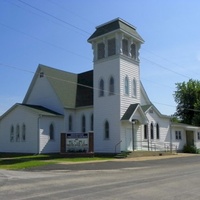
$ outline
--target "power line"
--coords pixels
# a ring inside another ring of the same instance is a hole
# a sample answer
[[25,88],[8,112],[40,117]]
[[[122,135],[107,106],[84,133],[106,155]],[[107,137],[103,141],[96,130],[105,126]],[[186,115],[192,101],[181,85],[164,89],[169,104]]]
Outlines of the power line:
[[24,35],[33,39],[41,42],[53,47],[60,49],[69,53],[75,55],[79,57],[81,57],[88,60],[92,60],[88,57],[86,57],[80,54],[78,54],[69,50],[65,49],[65,48],[54,44],[47,41],[45,41],[39,38],[26,33],[22,31],[18,30],[14,28],[4,24],[0,22],[0,25],[6,28],[19,33]]
[[63,23],[76,29],[88,35],[89,35],[91,34],[86,31],[74,25],[69,23],[64,20],[57,17],[49,13],[34,6],[32,6],[32,5],[25,2],[21,0],[17,0],[27,6],[31,7],[31,8],[36,10],[44,14],[45,15],[46,15]]
[[[36,10],[44,14],[64,23],[85,33],[89,34],[91,34],[86,31],[82,29],[80,29],[80,28],[65,21],[49,13],[45,12],[45,11],[31,5],[21,0],[17,0],[20,2],[31,8]],[[153,61],[143,57],[140,58],[143,59],[154,65],[155,65],[161,68],[171,72],[180,76],[182,76],[190,79],[190,77],[188,76],[175,71],[161,65]],[[49,45],[53,46],[57,48],[59,48],[68,52],[71,54],[77,55],[78,56],[83,57],[82,55],[75,53],[71,51],[67,50],[64,48],[48,42],[41,40],[40,39],[33,36],[28,35],[28,36],[46,43]],[[151,51],[151,55],[152,54],[163,59],[164,60],[168,61],[169,63],[169,60],[167,59],[152,53]],[[26,33],[21,32],[24,34]],[[171,62],[171,63],[175,64],[172,62]],[[85,56],[84,58],[86,58]]]

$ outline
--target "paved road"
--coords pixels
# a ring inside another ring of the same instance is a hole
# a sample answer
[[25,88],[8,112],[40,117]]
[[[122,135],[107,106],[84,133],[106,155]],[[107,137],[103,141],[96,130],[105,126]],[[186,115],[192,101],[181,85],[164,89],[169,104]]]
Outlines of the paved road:
[[195,156],[189,157],[157,160],[137,161],[124,161],[112,161],[86,164],[54,165],[50,166],[47,168],[39,168],[29,171],[10,171],[0,170],[0,199],[3,200],[39,200],[47,199],[50,200],[76,200],[83,199],[92,200],[96,199],[107,200],[115,199],[154,200],[195,200],[200,199],[200,191],[199,187],[200,183],[200,156]]

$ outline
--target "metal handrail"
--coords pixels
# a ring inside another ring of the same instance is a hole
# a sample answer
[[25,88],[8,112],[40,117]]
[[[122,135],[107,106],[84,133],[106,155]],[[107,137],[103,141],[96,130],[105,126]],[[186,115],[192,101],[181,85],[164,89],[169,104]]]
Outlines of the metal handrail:
[[[170,151],[177,151],[177,145],[174,144],[169,144],[171,143],[169,142],[164,142],[149,140],[144,140],[146,141],[142,140],[144,141],[135,141],[135,143],[140,143],[140,146],[141,150],[146,149],[149,151],[158,151],[158,150],[167,152]],[[171,145],[171,149],[170,146],[170,145]]]
[[121,139],[115,146],[115,154],[116,152],[117,147],[122,141]]

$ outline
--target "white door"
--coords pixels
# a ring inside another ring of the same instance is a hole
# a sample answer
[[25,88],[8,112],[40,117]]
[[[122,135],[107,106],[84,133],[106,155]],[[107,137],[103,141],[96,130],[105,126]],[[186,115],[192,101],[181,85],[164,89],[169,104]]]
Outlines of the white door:
[[125,141],[126,149],[128,151],[133,151],[133,147],[132,136],[132,130],[130,129],[126,129],[125,138],[126,143]]

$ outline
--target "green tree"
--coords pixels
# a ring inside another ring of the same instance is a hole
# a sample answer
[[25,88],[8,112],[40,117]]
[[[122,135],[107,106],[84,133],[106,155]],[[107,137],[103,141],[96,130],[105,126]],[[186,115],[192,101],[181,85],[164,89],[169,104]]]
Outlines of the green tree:
[[194,125],[200,125],[200,81],[191,79],[188,82],[176,83],[176,89],[177,89],[174,94],[174,98],[177,105],[175,116],[177,116],[181,121],[183,123]]

